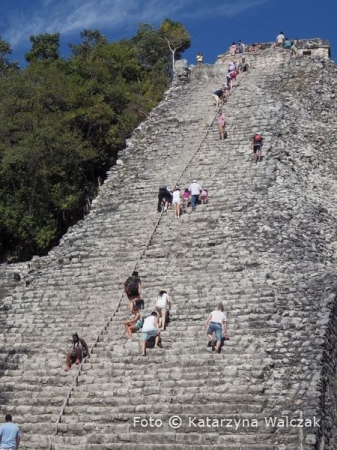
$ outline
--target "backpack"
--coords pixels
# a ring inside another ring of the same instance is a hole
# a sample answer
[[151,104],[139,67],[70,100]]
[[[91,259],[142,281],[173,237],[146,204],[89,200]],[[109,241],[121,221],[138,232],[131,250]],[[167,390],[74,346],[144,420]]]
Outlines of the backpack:
[[257,134],[254,136],[254,142],[261,142],[262,140],[262,139],[261,135]]
[[138,287],[138,285],[140,281],[139,277],[129,277],[126,281],[124,285],[126,294],[131,297],[140,295],[139,294]]

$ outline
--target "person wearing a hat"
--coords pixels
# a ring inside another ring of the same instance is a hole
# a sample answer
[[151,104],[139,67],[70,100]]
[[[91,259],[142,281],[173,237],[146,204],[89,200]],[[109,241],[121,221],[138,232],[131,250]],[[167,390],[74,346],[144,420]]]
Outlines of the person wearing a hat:
[[191,201],[192,211],[194,211],[196,210],[196,206],[198,202],[199,196],[202,189],[200,185],[197,180],[193,180],[188,189],[191,194]]
[[168,311],[171,309],[171,301],[168,294],[166,290],[162,289],[161,289],[158,294],[156,302],[155,309],[158,312],[159,316],[159,326],[161,330],[165,330],[166,320]]
[[207,318],[204,327],[207,330],[208,346],[212,346],[213,334],[214,332],[216,336],[216,342],[215,349],[218,354],[220,351],[222,341],[222,337],[228,339],[227,317],[224,313],[224,308],[222,303],[218,303],[216,311],[215,309]]

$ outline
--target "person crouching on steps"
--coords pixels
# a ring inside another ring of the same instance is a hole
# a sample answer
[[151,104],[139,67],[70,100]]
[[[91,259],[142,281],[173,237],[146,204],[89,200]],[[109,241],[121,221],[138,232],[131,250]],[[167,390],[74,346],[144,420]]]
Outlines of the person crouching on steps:
[[69,371],[73,362],[75,362],[76,365],[80,364],[85,357],[90,358],[88,346],[84,340],[84,339],[80,338],[77,333],[72,334],[73,347],[73,351],[67,354],[65,371]]
[[147,341],[148,341],[150,337],[155,337],[155,348],[161,346],[160,341],[161,341],[160,336],[160,332],[158,322],[158,315],[156,311],[153,311],[149,317],[145,318],[144,323],[142,328],[141,343],[142,352],[142,356],[146,356],[146,349]]
[[212,346],[213,334],[214,332],[216,336],[216,342],[215,349],[217,353],[220,353],[220,350],[222,342],[222,338],[223,336],[228,339],[227,318],[223,311],[224,311],[223,305],[221,303],[217,305],[217,309],[212,312],[207,318],[204,327],[207,330],[208,346]]

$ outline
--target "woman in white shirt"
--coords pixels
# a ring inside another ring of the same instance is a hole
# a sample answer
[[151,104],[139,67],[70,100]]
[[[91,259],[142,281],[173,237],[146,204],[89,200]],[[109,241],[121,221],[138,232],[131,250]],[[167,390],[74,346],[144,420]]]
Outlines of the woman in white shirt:
[[168,294],[166,290],[160,290],[157,298],[155,308],[157,312],[158,310],[159,316],[159,325],[161,328],[161,330],[164,330],[165,328],[167,313],[167,311],[171,309],[171,301]]
[[204,328],[207,329],[207,336],[210,346],[213,338],[214,331],[216,335],[216,342],[215,349],[218,354],[220,351],[222,340],[222,327],[224,326],[223,334],[225,338],[228,338],[227,322],[227,318],[223,311],[224,311],[223,305],[221,303],[217,305],[217,309],[212,312],[207,318]]
[[173,204],[175,218],[179,218],[180,216],[180,210],[181,198],[181,194],[179,188],[176,186],[173,191],[172,196],[173,194],[172,206]]

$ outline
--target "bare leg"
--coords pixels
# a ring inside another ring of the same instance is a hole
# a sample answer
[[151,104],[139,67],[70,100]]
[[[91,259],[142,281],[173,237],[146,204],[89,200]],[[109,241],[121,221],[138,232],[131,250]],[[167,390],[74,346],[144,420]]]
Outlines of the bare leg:
[[146,341],[142,341],[141,344],[142,352],[142,356],[146,356]]
[[215,351],[216,350],[219,354],[220,351],[221,341],[216,341]]
[[77,364],[77,365],[81,363],[81,350],[82,349],[78,348],[76,350],[76,359],[75,364]]
[[162,310],[161,313],[161,329],[164,330],[165,330],[166,318],[166,310]]
[[68,371],[70,370],[72,362],[72,353],[68,353],[66,359],[66,365],[65,370]]
[[159,333],[155,338],[155,347],[159,347],[160,335]]

